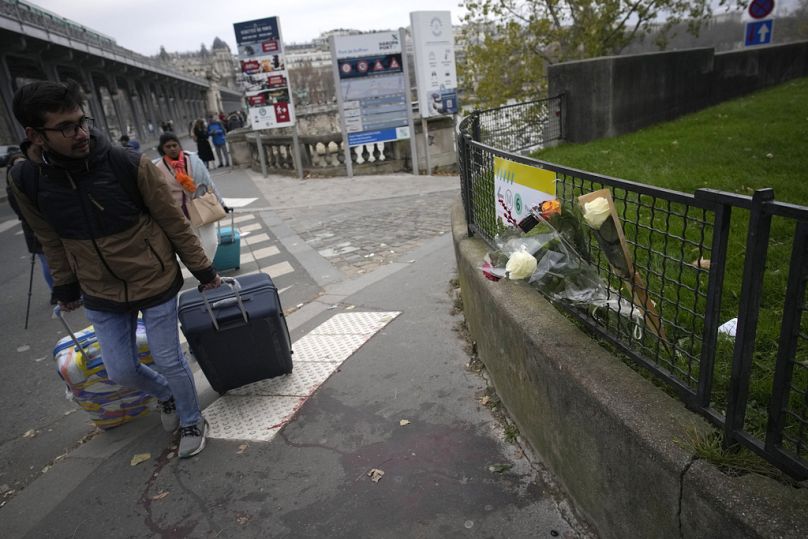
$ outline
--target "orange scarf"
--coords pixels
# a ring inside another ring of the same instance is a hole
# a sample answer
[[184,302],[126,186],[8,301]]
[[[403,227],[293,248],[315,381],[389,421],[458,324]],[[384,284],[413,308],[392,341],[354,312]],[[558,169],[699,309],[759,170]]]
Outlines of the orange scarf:
[[197,188],[195,183],[191,177],[186,173],[186,165],[184,152],[180,152],[178,160],[173,160],[168,155],[164,156],[164,159],[170,170],[172,170],[174,177],[186,192],[191,193],[195,193]]

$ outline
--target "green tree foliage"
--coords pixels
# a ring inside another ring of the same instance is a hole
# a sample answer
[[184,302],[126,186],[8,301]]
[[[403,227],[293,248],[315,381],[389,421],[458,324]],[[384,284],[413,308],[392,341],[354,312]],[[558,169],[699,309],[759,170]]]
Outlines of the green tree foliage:
[[546,87],[545,76],[546,65],[566,61],[618,54],[632,41],[653,33],[658,46],[663,49],[671,27],[686,21],[689,31],[695,34],[717,9],[742,7],[743,0],[463,0],[466,8],[464,38],[466,44],[465,57],[460,63],[459,71],[461,86],[471,100],[484,107],[501,105],[510,99],[523,100],[543,95]]

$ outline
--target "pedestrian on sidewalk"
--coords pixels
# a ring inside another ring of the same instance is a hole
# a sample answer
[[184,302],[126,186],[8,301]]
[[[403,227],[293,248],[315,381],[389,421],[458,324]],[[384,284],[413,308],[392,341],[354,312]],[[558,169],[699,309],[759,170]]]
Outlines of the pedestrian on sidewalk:
[[[196,154],[183,151],[180,141],[174,133],[163,133],[159,140],[158,151],[162,157],[154,161],[168,185],[176,202],[181,208],[185,216],[189,218],[187,207],[191,200],[196,197],[200,189],[204,187],[205,191],[214,193],[222,206],[227,209],[221,196],[210,176],[208,169]],[[211,223],[192,228],[198,237],[207,257],[212,260],[216,253],[218,242],[216,223]]]
[[192,136],[197,145],[197,152],[200,159],[204,162],[206,167],[210,169],[210,162],[214,161],[213,151],[209,142],[209,135],[203,119],[197,119],[193,127]]
[[[155,395],[161,403],[161,418],[166,431],[180,430],[179,457],[189,457],[203,450],[208,426],[200,411],[194,380],[179,341],[176,297],[184,282],[177,260],[177,254],[205,289],[218,287],[222,282],[171,194],[161,174],[147,157],[111,144],[100,131],[93,129],[93,120],[85,114],[85,101],[77,82],[36,81],[19,88],[13,99],[13,112],[31,142],[42,150],[42,163],[38,167],[26,162],[11,185],[23,214],[41,243],[54,279],[54,293],[62,310],[72,311],[83,303],[85,314],[94,327],[103,355],[107,373],[111,381]],[[140,364],[135,343],[138,313],[141,312],[155,368]]]
[[[27,139],[20,144],[21,153],[10,156],[7,161],[6,176],[6,191],[9,204],[14,212],[20,220],[28,252],[39,260],[45,282],[51,292],[51,296],[50,301],[51,305],[56,305],[56,297],[52,294],[53,282],[48,264],[41,245],[37,239],[33,231],[26,221],[21,212],[11,187],[12,175],[16,175],[19,173],[12,170],[17,166],[22,166],[22,161],[29,159],[35,162],[40,162],[35,149]],[[32,265],[34,261],[32,257]]]
[[215,117],[211,117],[208,126],[208,132],[214,145],[219,163],[219,167],[230,167],[229,154],[226,143],[226,131],[221,121]]
[[140,144],[135,138],[131,138],[127,135],[122,135],[119,140],[122,147],[130,149],[136,152],[140,152]]

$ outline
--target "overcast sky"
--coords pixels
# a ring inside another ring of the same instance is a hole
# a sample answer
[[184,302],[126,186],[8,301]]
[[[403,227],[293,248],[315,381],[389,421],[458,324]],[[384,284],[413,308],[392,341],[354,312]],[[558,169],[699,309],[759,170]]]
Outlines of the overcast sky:
[[140,0],[133,2],[86,0],[27,0],[32,3],[114,38],[119,45],[146,55],[155,55],[163,44],[169,52],[198,50],[202,42],[209,48],[216,35],[230,45],[232,52],[237,53],[232,23],[274,16],[279,16],[284,43],[299,43],[311,40],[323,32],[337,28],[347,28],[363,30],[382,30],[409,26],[409,11],[430,10],[451,11],[453,23],[459,23],[463,11],[458,5],[460,0],[287,0],[283,2],[248,0]]

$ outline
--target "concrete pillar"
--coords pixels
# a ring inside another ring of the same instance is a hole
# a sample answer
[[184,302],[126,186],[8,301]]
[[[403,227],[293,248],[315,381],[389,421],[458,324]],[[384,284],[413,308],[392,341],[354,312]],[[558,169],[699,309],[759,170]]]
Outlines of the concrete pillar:
[[145,113],[142,106],[139,93],[133,80],[128,76],[126,80],[129,105],[133,113],[133,119],[136,135],[139,141],[145,141],[146,139],[143,127],[145,123]]
[[97,88],[91,72],[81,66],[80,70],[83,79],[88,90],[87,95],[85,95],[92,117],[96,119],[96,126],[106,131],[108,130],[108,126],[105,112],[101,103]]
[[[122,134],[127,134],[126,121],[126,117],[120,103],[120,92],[114,76],[107,74],[105,78],[106,84],[111,97],[113,107],[117,121],[118,128]],[[116,139],[113,143],[119,142]]]
[[11,142],[19,141],[24,138],[24,131],[13,116],[12,104],[13,100],[12,81],[5,54],[0,55],[0,95],[2,103],[2,110],[0,110],[0,136],[4,140]]
[[152,77],[146,77],[141,83],[145,89],[144,98],[150,117],[149,121],[152,125],[152,129],[149,134],[152,139],[159,135],[160,112],[158,107],[159,103],[157,99]]

